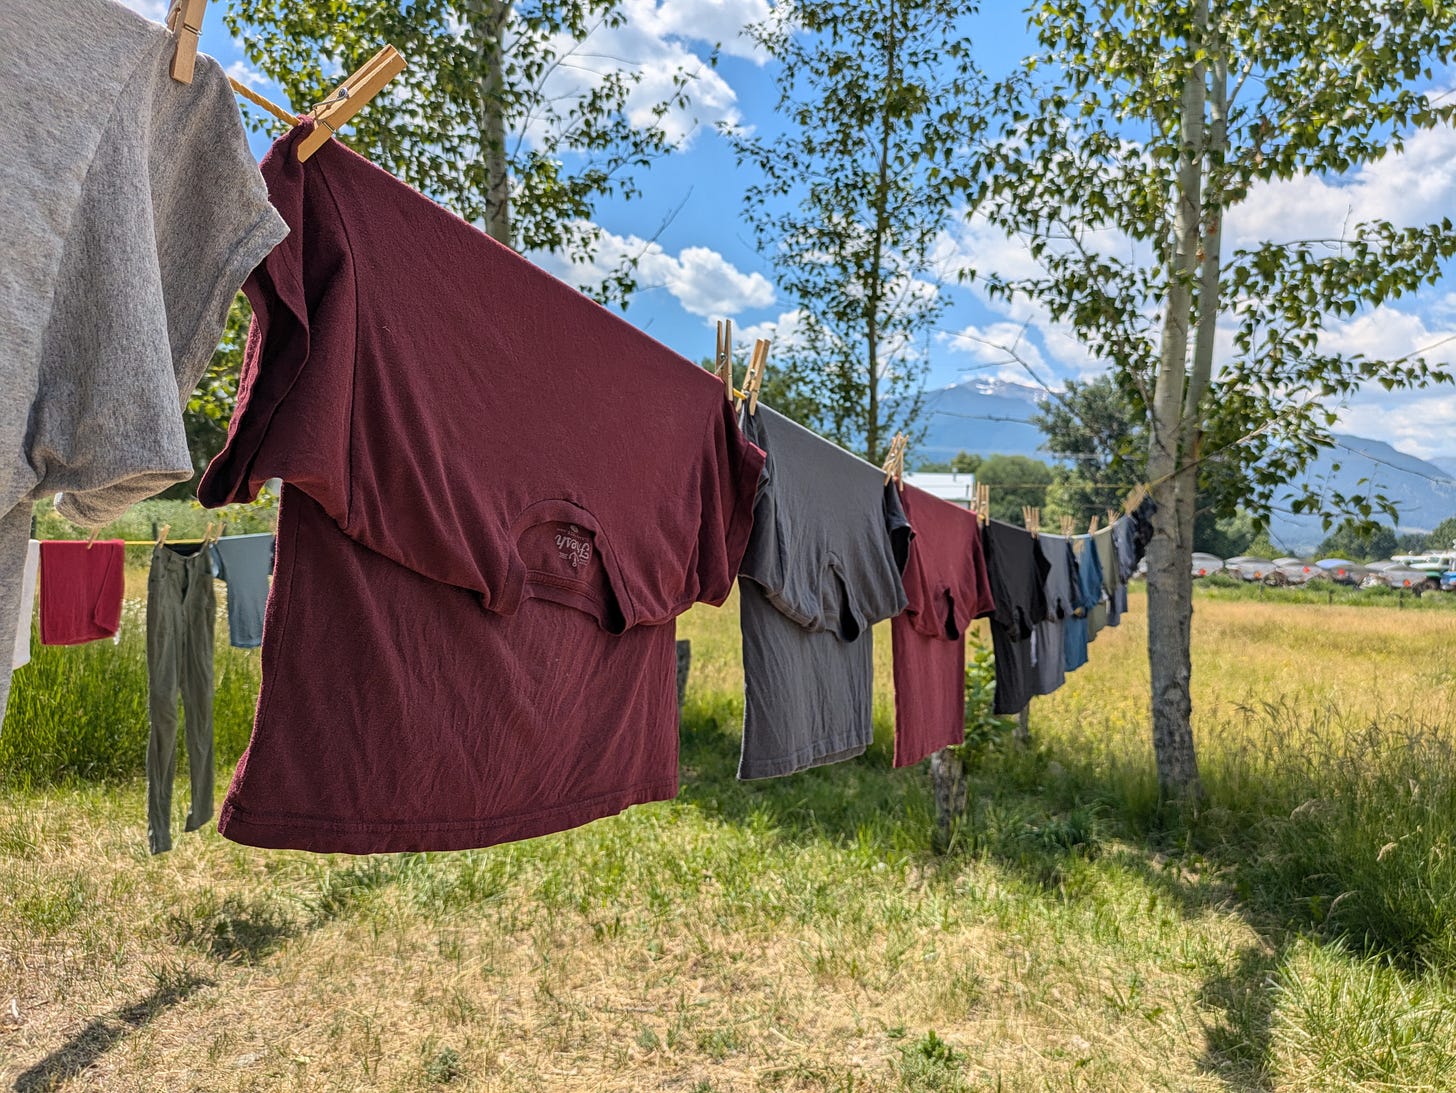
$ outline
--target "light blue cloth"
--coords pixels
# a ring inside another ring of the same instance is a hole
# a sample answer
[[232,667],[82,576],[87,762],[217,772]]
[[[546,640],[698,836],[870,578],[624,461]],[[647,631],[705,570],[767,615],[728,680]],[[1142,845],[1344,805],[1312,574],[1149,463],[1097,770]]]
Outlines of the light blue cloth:
[[230,644],[236,647],[255,648],[262,644],[264,615],[269,592],[269,578],[273,567],[275,538],[270,533],[224,537],[211,548],[216,576],[226,582]]

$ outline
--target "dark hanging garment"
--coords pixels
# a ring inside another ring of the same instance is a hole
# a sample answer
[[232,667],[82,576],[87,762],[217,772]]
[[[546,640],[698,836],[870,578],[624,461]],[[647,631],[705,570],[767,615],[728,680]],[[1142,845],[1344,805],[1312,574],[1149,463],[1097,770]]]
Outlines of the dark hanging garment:
[[332,140],[301,165],[293,150],[307,123],[279,140],[262,162],[263,177],[291,232],[245,286],[256,313],[228,443],[205,475],[198,494],[210,506],[250,499],[268,477],[283,477],[275,573],[265,621],[260,701],[253,735],[221,810],[221,833],[249,845],[358,853],[472,848],[559,831],[678,791],[674,618],[695,602],[721,603],[728,596],[749,532],[763,454],[742,438],[718,380]]
[[1036,623],[1047,616],[1045,585],[1049,564],[1036,538],[1026,530],[992,520],[986,527],[984,541],[995,607],[991,622],[996,672],[996,687],[993,709],[996,714],[1016,714],[1026,707],[1035,693],[1033,638]]
[[1064,665],[1067,672],[1076,671],[1088,661],[1089,630],[1088,614],[1096,606],[1101,589],[1101,576],[1096,553],[1087,538],[1078,536],[1067,540],[1067,553],[1073,577],[1073,611],[1064,621]]
[[894,484],[884,484],[884,472],[761,404],[754,415],[742,418],[746,434],[767,453],[766,471],[757,502],[754,528],[739,580],[745,687],[745,716],[739,777],[748,779],[779,776],[861,755],[872,739],[873,625],[902,611],[906,603],[900,575],[911,533]]
[[1039,695],[1051,694],[1065,683],[1065,650],[1066,622],[1073,610],[1074,598],[1073,577],[1068,540],[1060,536],[1040,535],[1037,540],[1048,562],[1048,572],[1044,588],[1047,604],[1047,616],[1036,623],[1034,638],[1035,693]]
[[965,742],[965,631],[973,619],[991,614],[995,609],[978,518],[965,508],[908,485],[898,495],[914,532],[903,577],[907,606],[891,623],[896,712],[894,766],[912,765],[944,747]]
[[180,696],[185,720],[185,744],[189,765],[190,803],[184,830],[195,831],[212,817],[214,800],[214,658],[215,596],[210,554],[198,545],[155,546],[149,573],[146,617],[150,730],[147,757],[148,839],[152,854],[171,850],[171,810],[177,758],[178,702]]

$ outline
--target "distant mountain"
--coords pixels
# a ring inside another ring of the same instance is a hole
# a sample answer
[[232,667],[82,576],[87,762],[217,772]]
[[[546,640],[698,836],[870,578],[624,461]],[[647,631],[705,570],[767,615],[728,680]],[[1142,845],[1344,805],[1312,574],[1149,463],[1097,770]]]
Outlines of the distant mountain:
[[[924,415],[925,437],[913,450],[925,461],[946,462],[958,453],[1023,455],[1050,461],[1041,431],[1028,421],[1044,392],[1032,386],[991,379],[972,379],[927,393]],[[1456,455],[1426,461],[1400,451],[1385,442],[1346,434],[1336,434],[1337,447],[1323,454],[1312,466],[1307,479],[1319,490],[1343,493],[1382,493],[1399,507],[1399,532],[1428,532],[1439,522],[1456,514]],[[1325,536],[1320,518],[1275,512],[1270,525],[1274,542],[1296,554],[1312,551]]]
[[1045,439],[1039,429],[1028,421],[1043,393],[1038,388],[1006,381],[980,378],[968,380],[927,393],[921,420],[926,425],[926,435],[913,449],[922,460],[946,463],[958,453],[1024,455],[1045,459],[1047,454],[1041,449]]
[[[1456,513],[1456,478],[1441,466],[1404,453],[1382,441],[1345,434],[1335,434],[1336,448],[1321,455],[1310,468],[1308,479],[1317,492],[1327,490],[1347,495],[1381,493],[1396,504],[1399,515],[1397,532],[1429,532],[1435,525]],[[1271,521],[1271,538],[1295,553],[1310,551],[1326,536],[1319,517],[1298,516],[1276,512]]]
[[1450,476],[1456,479],[1456,455],[1443,455],[1431,458],[1428,462]]

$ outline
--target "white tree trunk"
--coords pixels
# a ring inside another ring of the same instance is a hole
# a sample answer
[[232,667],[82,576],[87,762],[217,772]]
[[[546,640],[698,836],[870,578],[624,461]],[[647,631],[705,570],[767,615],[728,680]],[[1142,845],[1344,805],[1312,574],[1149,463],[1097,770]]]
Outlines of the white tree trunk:
[[[1177,205],[1162,334],[1161,353],[1152,407],[1148,472],[1157,511],[1153,519],[1154,534],[1148,550],[1148,641],[1153,739],[1160,789],[1166,797],[1195,797],[1201,792],[1191,724],[1192,531],[1197,475],[1195,456],[1203,387],[1188,354],[1194,307],[1194,283],[1199,271],[1204,157],[1204,114],[1207,103],[1205,64],[1190,64],[1181,94],[1181,147],[1175,189]],[[1200,29],[1207,27],[1208,0],[1197,0],[1193,14]]]

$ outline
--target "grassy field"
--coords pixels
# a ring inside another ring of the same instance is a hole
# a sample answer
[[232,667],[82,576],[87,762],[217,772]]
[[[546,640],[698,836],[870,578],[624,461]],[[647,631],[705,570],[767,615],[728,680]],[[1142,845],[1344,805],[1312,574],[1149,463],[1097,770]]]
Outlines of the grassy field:
[[[1209,802],[1195,815],[1160,810],[1150,770],[1142,605],[1092,647],[1092,664],[1032,711],[1033,748],[990,753],[973,771],[973,811],[950,854],[935,856],[925,772],[889,770],[889,635],[879,634],[878,743],[864,759],[778,781],[741,785],[733,777],[742,700],[735,610],[696,609],[682,621],[695,652],[683,733],[681,797],[557,836],[473,853],[354,859],[240,848],[209,831],[178,837],[170,855],[148,857],[144,829],[145,677],[137,612],[118,644],[43,651],[20,675],[0,750],[0,1081],[5,1089],[209,1090],[800,1091],[1450,1089],[1456,1082],[1456,779],[1453,772],[1456,613],[1266,602],[1200,599],[1195,625],[1197,727]],[[258,654],[227,649],[219,653],[218,756],[228,772],[248,733]]]

